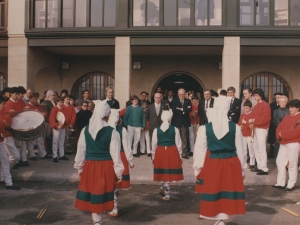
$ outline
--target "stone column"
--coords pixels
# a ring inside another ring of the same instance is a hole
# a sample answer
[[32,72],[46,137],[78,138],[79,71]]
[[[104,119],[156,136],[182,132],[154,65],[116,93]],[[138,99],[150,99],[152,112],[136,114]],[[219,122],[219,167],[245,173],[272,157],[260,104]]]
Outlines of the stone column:
[[129,100],[130,96],[130,85],[131,63],[131,54],[130,37],[116,37],[115,40],[115,93],[115,97],[120,103],[120,107],[121,109],[125,107],[125,103]]
[[224,44],[222,56],[222,89],[226,89],[231,86],[235,87],[236,91],[236,97],[239,98],[240,94],[240,37],[224,37]]
[[27,88],[29,83],[27,73],[27,64],[28,42],[24,32],[25,28],[25,1],[15,0],[10,0],[8,10],[8,38],[9,36],[8,43],[8,87],[17,86],[23,86]]

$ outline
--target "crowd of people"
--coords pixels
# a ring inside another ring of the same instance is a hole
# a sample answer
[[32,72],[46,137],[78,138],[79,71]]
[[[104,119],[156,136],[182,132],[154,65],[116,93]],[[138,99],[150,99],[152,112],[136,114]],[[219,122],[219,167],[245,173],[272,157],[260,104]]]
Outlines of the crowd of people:
[[[7,189],[19,190],[20,188],[12,183],[10,169],[29,166],[28,159],[37,161],[33,141],[21,141],[19,149],[9,128],[15,115],[23,111],[33,110],[42,113],[45,119],[45,132],[35,140],[41,160],[50,159],[56,164],[61,160],[69,160],[65,151],[66,130],[75,129],[77,133],[78,144],[74,167],[78,169],[80,180],[79,188],[76,199],[76,208],[92,212],[94,222],[101,221],[101,212],[108,211],[109,216],[118,217],[118,190],[130,188],[129,169],[134,167],[133,159],[145,154],[154,162],[154,181],[161,181],[159,192],[163,201],[170,201],[170,182],[183,180],[182,160],[193,156],[196,185],[196,192],[201,193],[201,205],[200,216],[222,222],[231,214],[245,214],[243,180],[248,162],[250,171],[260,175],[268,175],[267,159],[275,156],[278,170],[277,183],[272,187],[292,191],[297,180],[298,160],[300,145],[300,100],[295,99],[290,101],[281,93],[275,93],[275,102],[267,104],[263,90],[247,88],[243,90],[243,99],[237,99],[234,86],[218,93],[209,89],[204,90],[202,94],[180,88],[175,96],[172,90],[162,90],[159,86],[150,100],[148,92],[142,91],[139,96],[133,95],[124,108],[120,109],[120,103],[113,97],[114,90],[108,86],[105,90],[105,99],[91,101],[88,90],[84,90],[80,100],[69,95],[67,90],[62,90],[60,95],[52,90],[46,90],[43,97],[38,104],[39,94],[23,87],[4,88],[0,100],[0,125],[1,131],[0,144],[1,180],[5,181]],[[105,177],[102,184],[94,180],[95,177]],[[227,194],[216,197],[216,193],[220,193],[227,189]],[[227,195],[229,190],[237,195],[233,198]],[[268,141],[270,145],[269,157],[267,153],[267,145]],[[286,186],[286,169],[288,172],[289,178]],[[232,180],[233,184],[229,185],[227,180]],[[233,171],[229,173],[223,175],[224,171]],[[87,196],[94,193],[93,199]],[[115,185],[115,175],[117,179],[117,185]],[[205,206],[213,205],[213,209]]]

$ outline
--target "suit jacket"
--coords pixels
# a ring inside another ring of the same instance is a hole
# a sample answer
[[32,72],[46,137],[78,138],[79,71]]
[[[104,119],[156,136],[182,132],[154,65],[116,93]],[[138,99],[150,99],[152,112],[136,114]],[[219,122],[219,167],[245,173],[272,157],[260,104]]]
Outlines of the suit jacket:
[[[200,125],[204,125],[204,124],[208,123],[208,121],[205,110],[205,101],[207,100],[203,99],[200,99],[198,106],[198,114],[200,118]],[[211,98],[211,100],[209,106],[208,106],[209,108],[213,108],[214,104],[214,98]]]
[[110,108],[116,109],[120,109],[119,103],[116,99],[112,98],[111,101],[107,101],[108,105],[109,103]]
[[271,113],[271,121],[268,133],[268,138],[267,142],[271,144],[273,144],[276,140],[276,127],[273,121],[273,114],[276,109],[280,108],[279,104],[278,106],[276,100],[275,102],[270,103]]
[[154,130],[156,128],[162,124],[161,118],[162,110],[163,106],[161,102],[160,106],[160,110],[158,115],[156,114],[155,103],[152,104],[148,105],[146,112],[146,120],[149,121],[149,133],[153,134],[152,133]]
[[234,98],[234,100],[228,112],[228,117],[231,118],[231,121],[237,124],[239,120],[240,116],[242,100],[237,98]]
[[[182,107],[182,105],[179,98],[175,98],[177,99],[173,99],[171,106],[172,107],[173,115],[172,119],[171,124],[176,127],[179,128],[183,126],[186,127],[190,127],[191,125],[190,121],[189,114],[192,110],[192,108],[191,101],[188,99],[184,99],[184,103]],[[182,111],[176,108],[183,108],[183,111]]]

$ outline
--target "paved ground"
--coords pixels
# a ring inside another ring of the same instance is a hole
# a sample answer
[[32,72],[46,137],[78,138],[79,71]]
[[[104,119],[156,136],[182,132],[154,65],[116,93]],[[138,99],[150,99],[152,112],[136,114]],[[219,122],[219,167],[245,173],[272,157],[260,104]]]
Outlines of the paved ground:
[[[23,187],[21,191],[8,191],[3,189],[4,184],[0,184],[0,224],[7,225],[51,224],[56,225],[65,225],[70,224],[79,225],[92,224],[91,217],[89,213],[76,210],[74,207],[77,183],[35,182],[17,182],[17,184]],[[131,190],[127,191],[122,191],[119,200],[119,212],[120,216],[117,218],[110,218],[104,214],[103,219],[104,224],[115,225],[129,225],[142,224],[169,225],[173,224],[192,225],[196,224],[207,225],[213,224],[213,222],[198,218],[199,206],[199,195],[194,193],[194,187],[190,185],[173,185],[171,192],[171,202],[166,203],[162,201],[160,195],[157,193],[158,185],[133,185]],[[240,225],[244,224],[251,225],[255,224],[260,225],[293,225],[300,224],[300,218],[295,217],[281,210],[282,206],[300,214],[300,205],[295,204],[300,198],[300,190],[299,188],[294,191],[289,193],[267,186],[246,186],[246,202],[247,211],[246,215],[231,217],[227,224],[230,225]],[[39,211],[44,208],[48,210],[41,220],[36,219]]]

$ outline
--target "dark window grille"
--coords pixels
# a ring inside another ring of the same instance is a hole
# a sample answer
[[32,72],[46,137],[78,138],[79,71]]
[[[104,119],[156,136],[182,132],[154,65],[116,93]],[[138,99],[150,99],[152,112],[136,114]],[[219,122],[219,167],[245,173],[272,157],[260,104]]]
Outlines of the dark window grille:
[[3,90],[7,85],[7,75],[3,73],[0,73],[0,90]]
[[[275,74],[268,72],[260,72],[252,75],[242,82],[241,89],[242,90],[245,88],[251,88],[254,90],[258,88],[260,88],[264,91],[266,99],[269,103],[273,101],[274,95],[275,93],[280,92],[284,94],[285,96],[289,97],[289,93],[290,89],[289,86],[286,81],[285,81],[279,76]],[[240,97],[243,98],[243,93],[241,90],[241,93]]]
[[114,78],[109,75],[106,73],[99,71],[95,71],[97,72],[92,72],[84,75],[77,80],[74,85],[71,92],[75,97],[77,99],[82,99],[82,93],[85,89],[89,90],[90,96],[93,100],[100,100],[104,98],[105,96],[105,89],[106,87],[110,87],[114,89]]

